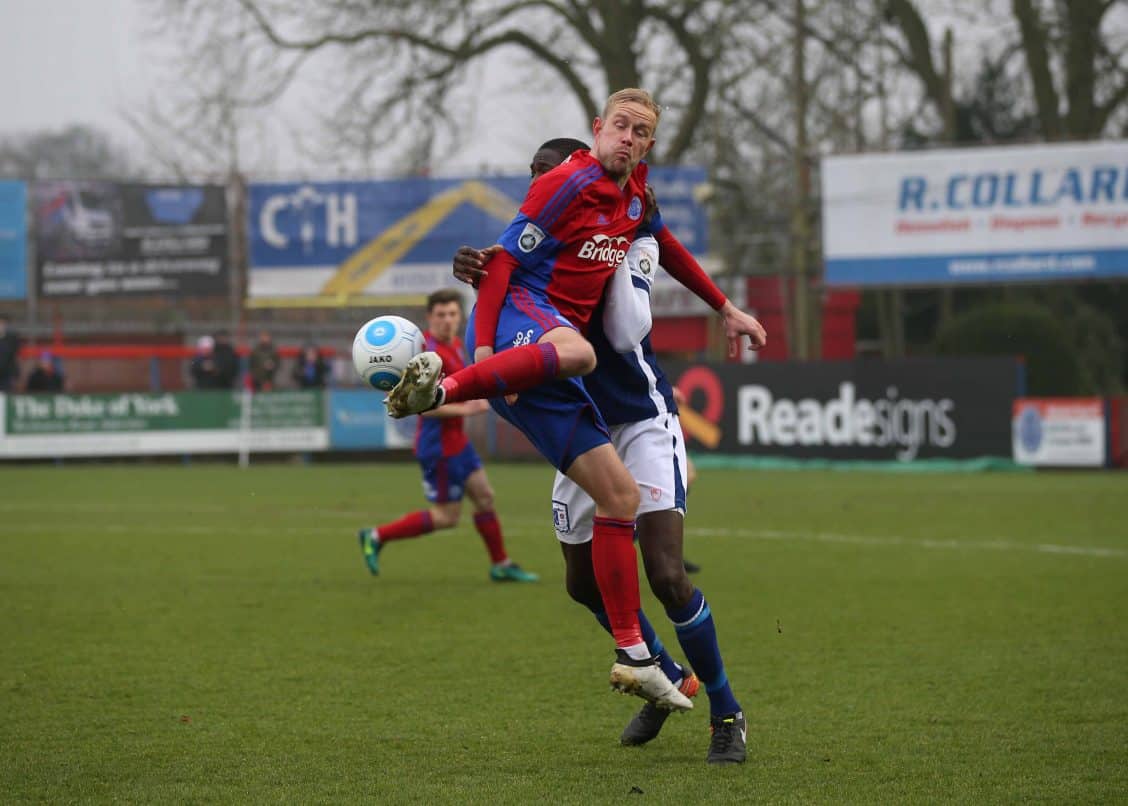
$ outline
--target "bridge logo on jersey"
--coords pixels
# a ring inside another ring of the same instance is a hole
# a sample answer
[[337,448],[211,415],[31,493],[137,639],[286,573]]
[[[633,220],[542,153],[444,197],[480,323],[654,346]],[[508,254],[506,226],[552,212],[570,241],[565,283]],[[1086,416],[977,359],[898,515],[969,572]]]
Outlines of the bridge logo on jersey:
[[523,252],[528,253],[532,252],[543,241],[546,236],[544,231],[531,222],[527,222],[518,240],[519,247]]
[[601,262],[617,267],[626,258],[627,250],[630,244],[630,239],[625,236],[618,236],[612,237],[601,233],[597,233],[583,243],[576,257],[583,259]]

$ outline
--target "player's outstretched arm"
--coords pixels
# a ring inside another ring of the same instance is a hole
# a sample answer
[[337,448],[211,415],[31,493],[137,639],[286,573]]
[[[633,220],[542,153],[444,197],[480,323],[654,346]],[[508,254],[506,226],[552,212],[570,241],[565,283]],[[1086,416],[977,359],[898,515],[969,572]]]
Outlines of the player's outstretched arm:
[[735,357],[739,354],[743,337],[748,336],[750,349],[757,350],[766,345],[766,331],[756,319],[733,305],[676,237],[662,221],[660,214],[656,211],[650,225],[651,230],[658,242],[660,250],[660,261],[668,273],[710,306],[722,316],[723,324],[729,345],[729,357]]
[[753,317],[726,300],[720,312],[729,346],[728,355],[733,358],[738,357],[744,336],[748,337],[750,343],[749,348],[753,350],[759,350],[766,345],[766,332],[762,325]]

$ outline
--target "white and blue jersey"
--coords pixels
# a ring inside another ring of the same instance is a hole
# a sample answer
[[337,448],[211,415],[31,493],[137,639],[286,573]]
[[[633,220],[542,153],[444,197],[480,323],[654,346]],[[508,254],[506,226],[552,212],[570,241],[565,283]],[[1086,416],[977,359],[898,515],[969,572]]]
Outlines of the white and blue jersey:
[[[629,352],[618,352],[605,331],[618,322],[618,317],[605,317],[602,309],[593,317],[588,337],[596,352],[597,369],[582,379],[585,387],[609,426],[647,420],[666,413],[677,413],[672,387],[658,363],[648,334]],[[650,236],[640,236],[631,247],[627,259],[630,269],[630,280],[634,288],[645,292],[648,301],[654,275],[658,268],[658,243]],[[606,297],[600,306],[609,304]]]

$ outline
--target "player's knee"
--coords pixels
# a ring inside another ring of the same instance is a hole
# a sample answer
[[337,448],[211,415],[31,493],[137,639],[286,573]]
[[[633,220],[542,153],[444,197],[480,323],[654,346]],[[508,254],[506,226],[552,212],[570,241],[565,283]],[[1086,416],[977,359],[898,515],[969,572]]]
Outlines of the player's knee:
[[622,520],[634,520],[640,504],[640,496],[637,485],[632,482],[630,485],[617,485],[607,491],[605,507],[610,517]]
[[649,575],[649,581],[652,592],[666,609],[676,609],[684,607],[692,597],[693,591],[693,586],[685,572],[683,564],[670,562],[664,564]]
[[435,507],[431,509],[432,523],[436,530],[453,528],[458,522],[460,518],[460,507]]
[[557,345],[557,355],[559,363],[559,373],[561,377],[572,377],[586,375],[592,372],[595,368],[597,363],[594,350],[590,343],[582,339],[575,339],[563,344]]
[[474,502],[477,512],[486,512],[494,509],[494,494],[492,490],[488,488],[476,494]]

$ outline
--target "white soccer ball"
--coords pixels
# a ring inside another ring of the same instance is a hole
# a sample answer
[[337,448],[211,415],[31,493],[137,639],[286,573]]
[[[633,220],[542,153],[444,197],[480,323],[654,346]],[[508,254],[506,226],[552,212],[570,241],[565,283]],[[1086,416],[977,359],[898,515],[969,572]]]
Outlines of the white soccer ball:
[[409,320],[396,316],[380,316],[365,323],[358,331],[354,339],[352,350],[353,363],[357,372],[366,383],[379,390],[389,391],[398,383],[409,360],[424,349],[424,338],[419,328]]

